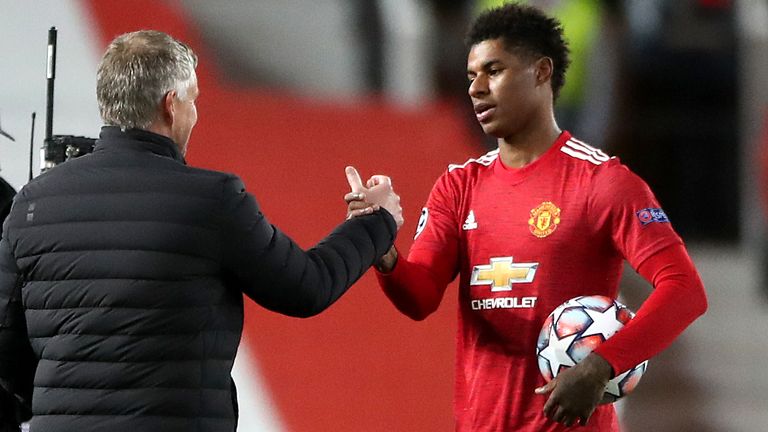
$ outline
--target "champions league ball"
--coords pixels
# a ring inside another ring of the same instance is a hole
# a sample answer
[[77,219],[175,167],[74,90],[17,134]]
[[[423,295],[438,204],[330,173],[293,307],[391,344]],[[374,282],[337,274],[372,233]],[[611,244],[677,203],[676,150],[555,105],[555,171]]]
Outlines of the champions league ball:
[[[626,306],[608,297],[602,296],[581,296],[570,300],[557,307],[546,319],[539,336],[537,346],[537,354],[539,369],[547,382],[551,381],[560,372],[578,363],[604,341],[612,336],[631,320],[634,315]],[[648,360],[617,376],[608,382],[605,391],[604,398],[612,402],[628,394],[635,388],[647,368]]]

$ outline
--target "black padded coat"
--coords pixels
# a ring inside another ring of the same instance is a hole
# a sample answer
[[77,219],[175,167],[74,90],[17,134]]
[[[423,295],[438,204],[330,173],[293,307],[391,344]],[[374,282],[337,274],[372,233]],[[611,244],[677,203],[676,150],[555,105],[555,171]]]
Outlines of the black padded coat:
[[397,229],[393,217],[384,210],[343,223],[313,248],[305,252],[264,217],[254,199],[235,175],[188,167],[171,139],[145,131],[104,127],[93,153],[62,164],[35,179],[18,193],[4,228],[0,252],[0,421],[6,424],[27,416],[31,396],[31,431],[82,432],[151,432],[234,431],[238,414],[230,374],[243,327],[243,294],[267,309],[291,316],[308,317],[327,309],[391,246]]

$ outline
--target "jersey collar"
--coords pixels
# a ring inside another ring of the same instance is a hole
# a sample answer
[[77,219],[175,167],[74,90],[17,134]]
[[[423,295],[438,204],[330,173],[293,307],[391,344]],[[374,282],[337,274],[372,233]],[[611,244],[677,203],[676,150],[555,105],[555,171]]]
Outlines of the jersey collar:
[[502,161],[500,155],[496,159],[493,164],[494,174],[501,177],[507,182],[514,184],[520,183],[532,174],[549,165],[555,160],[560,148],[564,145],[567,140],[571,138],[571,134],[567,131],[562,131],[547,151],[534,161],[520,168],[512,168],[505,165]]

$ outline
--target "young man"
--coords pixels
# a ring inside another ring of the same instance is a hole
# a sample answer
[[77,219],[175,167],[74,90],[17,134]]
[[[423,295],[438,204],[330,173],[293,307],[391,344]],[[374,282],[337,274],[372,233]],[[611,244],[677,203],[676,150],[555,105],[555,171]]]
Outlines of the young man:
[[230,375],[243,327],[243,294],[269,310],[303,318],[318,314],[332,305],[391,246],[402,220],[399,199],[385,177],[371,194],[377,204],[365,217],[344,222],[315,247],[306,252],[265,218],[254,198],[235,175],[186,166],[184,155],[197,118],[196,55],[188,46],[161,32],[145,30],[117,36],[104,53],[98,72],[97,95],[104,126],[92,154],[62,164],[33,180],[19,192],[4,226],[0,248],[0,430],[18,430],[19,422],[32,416],[29,429],[37,431],[186,432],[231,432],[237,428],[237,402]]
[[[584,431],[615,431],[619,428],[613,405],[599,405],[607,380],[660,352],[707,308],[702,284],[682,242],[646,184],[621,163],[560,130],[553,115],[553,103],[563,85],[569,54],[559,23],[531,7],[510,4],[479,15],[468,35],[469,94],[484,132],[498,139],[498,149],[459,165],[452,165],[437,181],[422,212],[413,246],[405,259],[393,248],[377,263],[379,282],[398,310],[418,321],[437,309],[448,283],[459,275],[459,325],[454,409],[457,431],[559,431],[581,422]],[[578,364],[545,385],[537,366],[536,341],[544,319],[556,306],[576,296],[597,294],[616,298],[624,258],[656,288],[631,323]],[[357,186],[346,197],[352,217],[365,206],[365,190]]]

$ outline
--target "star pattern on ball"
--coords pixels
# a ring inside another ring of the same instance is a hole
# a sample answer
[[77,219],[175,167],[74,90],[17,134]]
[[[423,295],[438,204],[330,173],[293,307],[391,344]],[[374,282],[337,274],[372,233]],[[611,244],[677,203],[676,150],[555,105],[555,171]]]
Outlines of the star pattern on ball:
[[554,328],[554,323],[557,323],[561,316],[564,311],[568,308],[568,304],[564,304],[554,310],[551,315],[552,315],[552,320],[553,326]]
[[619,385],[624,378],[631,372],[631,369],[627,371],[610,380],[607,384],[605,388],[605,392],[610,394],[616,397],[622,397],[621,391]]
[[615,332],[619,330],[616,326],[618,322],[616,318],[617,310],[615,303],[609,308],[602,312],[586,308],[583,311],[591,318],[592,322],[584,331],[581,337],[584,337],[592,335],[601,335],[605,340],[612,336]]
[[[566,369],[574,366],[594,349],[621,330],[634,315],[628,308],[614,299],[604,296],[581,296],[566,301],[552,311],[542,325],[537,344],[538,366],[544,378],[550,380],[558,376],[561,369]],[[604,389],[606,401],[615,401],[632,392],[645,372],[647,360],[639,365],[609,380]],[[567,336],[559,337],[558,333],[574,333]]]
[[553,325],[550,330],[549,343],[539,354],[542,357],[548,361],[550,365],[550,369],[553,377],[557,376],[561,367],[571,367],[576,365],[573,359],[566,353],[573,340],[578,336],[578,333],[560,339],[555,331],[556,326]]

